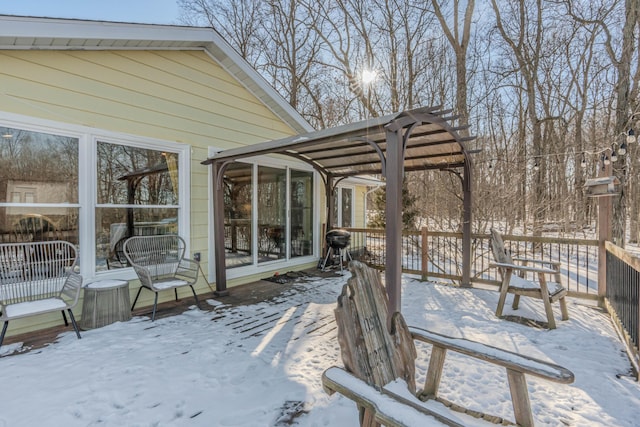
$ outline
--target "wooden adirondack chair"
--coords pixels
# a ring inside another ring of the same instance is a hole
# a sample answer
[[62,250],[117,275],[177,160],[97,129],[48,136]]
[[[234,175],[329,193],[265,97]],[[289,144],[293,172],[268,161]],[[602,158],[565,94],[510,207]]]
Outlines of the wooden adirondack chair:
[[[501,317],[508,292],[514,295],[512,306],[514,310],[518,309],[520,296],[526,296],[541,299],[544,305],[549,329],[555,329],[556,325],[552,307],[552,303],[559,302],[562,316],[562,320],[568,320],[569,316],[565,299],[567,292],[561,283],[561,277],[559,263],[551,261],[523,258],[514,259],[506,249],[502,237],[496,230],[491,228],[491,247],[496,262],[490,265],[498,268],[502,277],[502,282],[500,290],[500,295],[496,312],[496,316]],[[523,276],[528,273],[537,275],[537,280],[529,280]],[[552,277],[551,281],[547,281],[547,277]]]
[[[560,366],[480,343],[458,338],[449,337],[422,329],[407,326],[400,312],[389,317],[387,310],[387,297],[377,271],[355,260],[349,264],[352,276],[342,290],[335,313],[344,368],[332,367],[323,372],[323,386],[328,393],[338,392],[357,403],[360,413],[361,426],[374,427],[381,423],[387,426],[485,426],[493,423],[512,424],[507,420],[463,408],[438,396],[439,385],[445,365],[446,354],[450,351],[506,368],[516,425],[527,427],[534,426],[525,374],[560,383],[573,383],[574,377],[572,372]],[[433,345],[424,387],[417,392],[415,378],[415,360],[417,356],[414,340]],[[464,381],[464,374],[459,380]]]

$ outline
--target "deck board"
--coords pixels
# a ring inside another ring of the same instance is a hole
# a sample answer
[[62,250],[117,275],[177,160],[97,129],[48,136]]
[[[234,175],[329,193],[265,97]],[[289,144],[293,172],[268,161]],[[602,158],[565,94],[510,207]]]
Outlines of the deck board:
[[[229,288],[229,295],[222,297],[214,296],[213,292],[202,293],[198,295],[201,310],[210,312],[215,310],[215,306],[206,303],[206,299],[214,299],[228,306],[243,306],[276,299],[285,293],[295,289],[297,279],[286,283],[278,283],[265,280],[260,280],[253,282]],[[56,342],[59,335],[72,330],[71,326],[66,327],[61,321],[61,325],[36,331],[6,337],[2,346],[19,342],[23,343],[22,349],[5,356],[21,354],[39,349]],[[156,320],[181,314],[188,310],[195,303],[192,295],[184,293],[184,297],[174,300],[159,303],[156,315]],[[138,307],[132,312],[132,316],[151,316],[152,305]],[[335,272],[330,271],[324,272],[314,269],[304,271],[311,276],[318,277],[335,277]],[[262,325],[254,325],[256,333],[265,328],[268,319],[247,319],[247,321],[261,321]],[[245,329],[253,329],[243,321],[238,327]],[[73,310],[78,313],[79,306]]]

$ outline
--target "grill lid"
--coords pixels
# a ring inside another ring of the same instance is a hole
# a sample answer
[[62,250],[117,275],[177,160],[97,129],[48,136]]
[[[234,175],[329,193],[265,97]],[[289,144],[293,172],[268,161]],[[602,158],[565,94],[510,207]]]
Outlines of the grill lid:
[[328,245],[335,249],[342,249],[347,247],[350,243],[350,234],[348,231],[341,229],[334,229],[327,232],[325,238]]

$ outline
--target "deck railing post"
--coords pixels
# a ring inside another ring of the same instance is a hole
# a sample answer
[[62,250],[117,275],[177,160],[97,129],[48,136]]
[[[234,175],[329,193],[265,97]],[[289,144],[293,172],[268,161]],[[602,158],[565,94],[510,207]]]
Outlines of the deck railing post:
[[422,280],[427,280],[428,270],[428,231],[427,227],[422,227],[421,232],[421,276]]
[[605,242],[611,241],[612,229],[612,199],[609,195],[604,197],[599,197],[598,204],[598,293],[599,301],[602,303],[606,295],[606,273],[607,267]]

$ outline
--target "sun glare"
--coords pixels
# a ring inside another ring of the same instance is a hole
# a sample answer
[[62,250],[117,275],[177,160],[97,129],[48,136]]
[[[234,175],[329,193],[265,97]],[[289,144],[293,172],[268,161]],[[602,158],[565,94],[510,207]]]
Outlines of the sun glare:
[[377,71],[373,70],[364,69],[362,72],[362,82],[367,85],[372,83],[376,81],[378,76],[378,75]]

